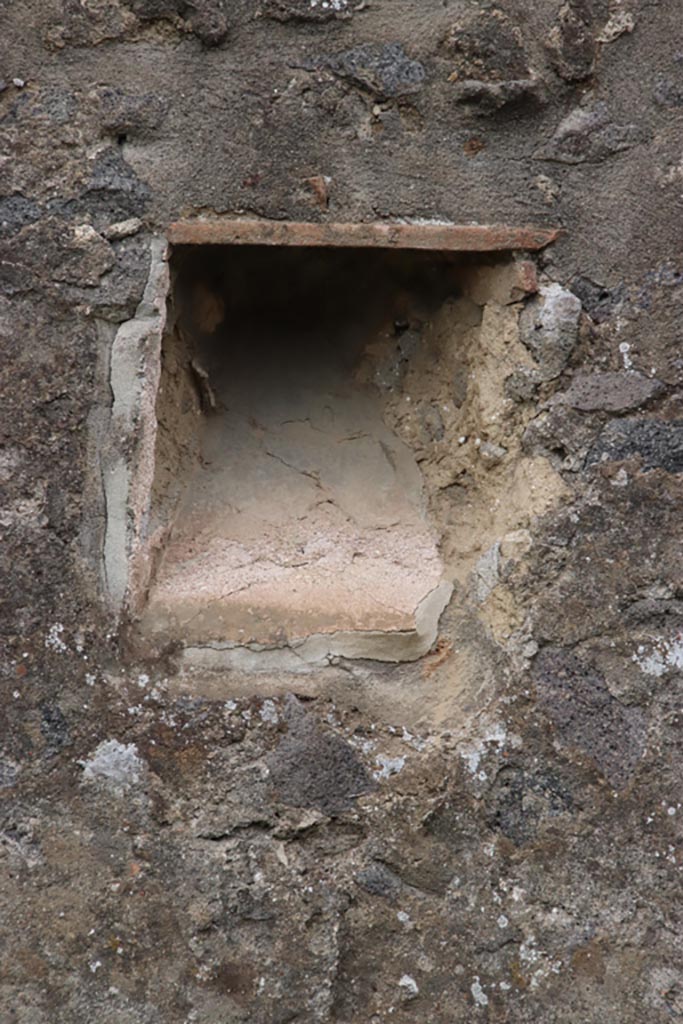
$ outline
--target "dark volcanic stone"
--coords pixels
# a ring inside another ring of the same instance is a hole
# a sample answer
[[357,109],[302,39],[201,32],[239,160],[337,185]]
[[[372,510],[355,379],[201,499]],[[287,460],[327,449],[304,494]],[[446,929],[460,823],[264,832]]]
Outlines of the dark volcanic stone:
[[0,258],[8,265],[14,264],[26,272],[67,285],[96,286],[103,274],[110,270],[114,262],[113,251],[109,244],[91,228],[79,238],[70,225],[54,217],[45,217],[26,228],[13,239],[0,243]]
[[452,61],[459,76],[468,79],[502,82],[526,78],[530,72],[520,30],[498,10],[469,14],[450,28],[440,47],[441,52]]
[[561,7],[558,21],[549,34],[548,45],[552,55],[554,68],[559,76],[568,81],[581,81],[590,75],[593,69],[597,47],[592,28],[592,6],[588,0],[568,0]]
[[327,62],[327,66],[338,76],[348,80],[380,97],[392,98],[417,93],[422,87],[426,77],[425,69],[421,63],[410,58],[400,43],[393,43],[382,46],[365,44],[332,57]]
[[[178,19],[183,19],[192,32],[208,47],[219,45],[227,37],[229,28],[223,0],[126,0],[126,12],[130,11],[142,22],[166,21],[182,29],[182,24]],[[130,28],[129,20],[124,19],[118,4],[103,5],[103,11],[89,12],[84,19],[83,4],[76,4],[74,0],[69,0],[71,29],[68,36],[76,42],[94,42],[82,25],[84,20],[100,20],[105,27],[104,38],[118,38]]]
[[99,156],[93,168],[87,191],[88,194],[102,194],[116,198],[131,216],[142,211],[148,199],[149,191],[119,153],[110,148]]
[[40,208],[37,203],[20,195],[16,194],[0,199],[0,239],[8,237],[26,225],[37,221],[41,214]]
[[97,289],[86,290],[74,286],[69,296],[76,302],[86,302],[99,318],[115,322],[121,322],[134,316],[137,307],[142,299],[150,268],[149,238],[145,233],[113,242],[112,247],[116,262],[99,280]]
[[550,771],[535,770],[529,773],[522,768],[503,768],[497,776],[489,802],[492,806],[491,825],[518,845],[534,838],[543,819],[555,817],[572,809],[573,801],[570,791],[558,775]]
[[[455,786],[446,796],[425,818],[424,827],[426,834],[442,843],[457,860],[477,838],[478,826],[472,812],[472,806],[465,792],[460,786]],[[447,873],[448,865],[442,865]]]
[[683,421],[642,420],[633,418],[629,418],[608,423],[588,455],[588,465],[608,460],[617,461],[640,457],[643,470],[663,469],[671,473],[683,473]]
[[396,895],[400,889],[401,883],[394,873],[381,863],[374,862],[358,872],[355,879],[358,885],[370,894],[386,898],[390,898]]
[[97,157],[92,168],[90,179],[85,188],[77,198],[66,200],[58,199],[47,203],[49,210],[66,218],[85,218],[89,215],[95,227],[100,229],[112,223],[143,214],[149,202],[150,191],[147,185],[141,181],[116,149],[108,148]]
[[18,773],[17,766],[11,760],[0,755],[0,789],[10,788],[15,785]]
[[267,760],[272,781],[279,796],[284,802],[295,806],[316,808],[327,814],[336,814],[350,807],[358,797],[375,787],[353,748],[333,732],[322,729],[312,716],[307,715],[295,704],[291,703],[288,711],[289,731]]
[[568,746],[577,748],[590,757],[615,789],[625,785],[635,770],[644,750],[646,735],[646,719],[640,708],[624,706],[611,694],[602,675],[591,665],[584,662],[570,651],[562,648],[546,648],[537,656],[533,670],[539,706],[553,723],[562,742]]
[[64,746],[69,743],[69,729],[67,721],[60,707],[54,703],[45,703],[41,709],[41,732],[46,742],[48,753],[55,754]]
[[100,89],[97,94],[101,124],[104,131],[109,133],[144,134],[154,131],[162,124],[168,110],[168,101],[153,93],[131,94],[119,88],[106,86]]
[[583,308],[595,323],[601,323],[609,319],[615,310],[623,301],[625,297],[625,290],[622,284],[613,289],[606,288],[585,277],[577,277],[571,283],[571,289],[580,300]]
[[526,402],[534,399],[538,391],[541,381],[541,377],[539,373],[533,369],[525,367],[515,371],[506,378],[504,382],[504,391],[506,396],[516,402]]
[[648,378],[635,371],[619,372],[578,373],[565,391],[554,397],[554,403],[563,403],[581,411],[597,411],[618,412],[632,410],[642,405],[662,392],[664,387],[660,381]]
[[229,33],[229,27],[222,0],[190,0],[184,6],[183,15],[188,21],[193,32],[205,46],[210,47],[218,46],[225,41]]
[[446,892],[456,871],[457,862],[452,851],[444,847],[442,837],[438,835],[421,835],[416,833],[410,836],[410,842],[403,842],[383,853],[383,860],[403,884],[422,891],[443,896]]

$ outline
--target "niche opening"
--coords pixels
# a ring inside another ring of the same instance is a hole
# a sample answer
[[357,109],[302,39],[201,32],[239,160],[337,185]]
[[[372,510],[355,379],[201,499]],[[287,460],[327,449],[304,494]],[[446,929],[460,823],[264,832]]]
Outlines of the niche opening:
[[166,642],[178,641],[206,663],[238,649],[245,656],[283,650],[297,658],[315,662],[336,655],[396,661],[417,658],[434,643],[439,617],[450,595],[415,455],[386,422],[385,407],[395,396],[405,368],[420,347],[422,327],[444,302],[457,296],[458,263],[453,256],[424,252],[219,246],[175,246],[171,257],[172,299],[162,349],[156,411],[158,424],[149,531],[154,540],[146,602],[139,621],[143,634]]

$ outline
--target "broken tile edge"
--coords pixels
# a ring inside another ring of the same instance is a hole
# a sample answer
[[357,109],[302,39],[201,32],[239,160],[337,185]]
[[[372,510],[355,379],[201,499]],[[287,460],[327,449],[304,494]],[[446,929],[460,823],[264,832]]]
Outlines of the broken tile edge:
[[168,243],[179,245],[205,245],[209,244],[352,248],[413,249],[419,250],[473,252],[525,250],[534,251],[542,249],[557,239],[561,233],[558,227],[547,228],[531,225],[458,225],[450,223],[392,223],[380,222],[358,223],[277,221],[228,218],[188,218],[171,223],[167,232]]

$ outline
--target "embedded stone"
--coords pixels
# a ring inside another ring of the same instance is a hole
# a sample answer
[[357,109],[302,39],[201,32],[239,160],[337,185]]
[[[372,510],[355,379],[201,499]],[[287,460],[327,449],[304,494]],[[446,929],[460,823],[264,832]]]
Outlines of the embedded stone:
[[504,82],[529,77],[530,69],[521,32],[501,10],[481,11],[475,10],[467,13],[449,29],[441,43],[440,51],[456,65],[450,80],[457,81],[461,79]]
[[486,82],[475,80],[466,80],[455,84],[453,94],[456,102],[470,105],[478,108],[483,113],[491,113],[505,107],[530,101],[541,102],[545,99],[545,89],[541,80],[536,78],[527,78],[516,80],[508,80],[501,82]]
[[637,408],[663,392],[664,386],[660,381],[645,376],[635,371],[613,372],[577,373],[567,390],[553,397],[553,403],[565,404],[581,411],[596,411],[619,412],[627,411]]
[[104,86],[95,90],[94,99],[98,108],[100,123],[104,132],[116,134],[147,134],[159,128],[165,119],[169,105],[168,100],[154,93],[146,92],[139,94],[128,92],[118,87]]
[[315,808],[328,815],[338,814],[352,806],[360,796],[374,789],[375,785],[355,750],[341,737],[331,730],[321,728],[313,716],[306,714],[296,698],[290,698],[286,708],[288,730],[267,760],[271,782],[278,796],[283,802],[298,807]]
[[41,208],[35,201],[18,194],[14,194],[0,199],[0,240],[8,237],[27,225],[33,223],[41,217]]
[[520,337],[537,362],[544,379],[551,379],[559,374],[566,364],[577,342],[581,305],[580,300],[571,292],[557,283],[540,286],[538,295],[527,304],[520,317]]
[[229,36],[229,25],[224,6],[223,0],[193,0],[183,7],[183,14],[186,18],[193,32],[206,47],[215,47],[221,45]]
[[325,63],[337,76],[365,89],[379,97],[392,98],[409,95],[419,92],[423,86],[426,78],[426,70],[420,62],[409,57],[400,43],[393,43],[385,45],[365,44],[331,57]]
[[601,161],[615,154],[629,149],[645,139],[644,131],[636,124],[616,124],[612,121],[607,105],[601,101],[589,106],[577,107],[568,114],[559,125],[549,143],[537,151],[534,158],[568,164],[593,163]]
[[535,660],[533,671],[539,705],[553,723],[562,743],[577,748],[592,759],[614,788],[623,788],[634,773],[645,748],[647,724],[641,708],[625,706],[611,694],[603,676],[589,663],[564,648],[544,648]]
[[567,0],[560,9],[558,21],[552,28],[548,36],[547,43],[555,70],[560,77],[571,82],[584,80],[593,70],[597,48],[592,25],[592,12],[588,0]]
[[625,288],[622,282],[613,287],[604,286],[595,282],[584,276],[580,276],[573,279],[571,283],[571,289],[580,300],[585,311],[595,323],[602,323],[610,318],[625,300]]
[[653,419],[644,419],[628,418],[611,422],[605,427],[589,454],[588,466],[605,461],[620,461],[639,457],[643,471],[662,469],[670,473],[683,473],[683,420],[668,421]]
[[310,23],[323,22],[341,19],[351,19],[356,9],[361,10],[363,5],[354,6],[350,0],[265,0],[263,11],[265,17],[281,22],[295,22]]

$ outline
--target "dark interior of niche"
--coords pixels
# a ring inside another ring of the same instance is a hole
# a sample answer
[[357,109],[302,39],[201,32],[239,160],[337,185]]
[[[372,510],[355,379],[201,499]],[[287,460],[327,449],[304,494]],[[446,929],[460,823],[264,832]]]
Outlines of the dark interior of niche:
[[[175,246],[171,258],[174,298],[180,319],[192,317],[198,289],[219,296],[225,310],[225,324],[253,334],[270,334],[273,327],[304,337],[319,329],[343,326],[349,334],[360,325],[362,335],[391,318],[399,325],[415,317],[427,318],[450,296],[458,294],[458,270],[471,261],[457,254],[399,250],[252,246]],[[196,318],[188,326],[199,329]],[[221,332],[214,339],[221,345]]]
[[215,245],[174,245],[171,255],[171,329],[166,332],[162,349],[162,385],[157,410],[160,433],[155,490],[155,511],[166,518],[182,487],[183,470],[198,454],[191,435],[198,429],[187,414],[194,400],[204,416],[218,415],[224,404],[220,394],[228,383],[239,380],[245,393],[269,386],[272,391],[285,391],[294,378],[351,378],[368,344],[382,332],[395,338],[399,363],[402,349],[407,352],[423,325],[448,298],[458,298],[461,272],[478,261],[462,254],[405,250]]

